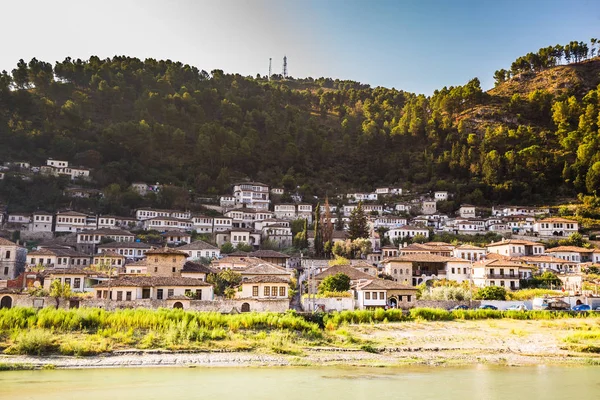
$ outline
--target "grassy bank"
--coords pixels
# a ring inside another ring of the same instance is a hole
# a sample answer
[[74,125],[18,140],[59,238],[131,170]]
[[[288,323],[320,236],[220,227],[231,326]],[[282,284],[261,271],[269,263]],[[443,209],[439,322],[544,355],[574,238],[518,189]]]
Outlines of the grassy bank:
[[[484,310],[469,310],[447,311],[439,309],[413,309],[405,315],[401,310],[351,311],[306,317],[290,312],[284,314],[270,313],[251,313],[228,315],[167,309],[151,310],[144,309],[109,311],[92,308],[66,310],[49,308],[38,310],[27,308],[0,309],[0,350],[5,354],[47,355],[54,354],[85,356],[125,349],[156,349],[206,351],[265,351],[270,353],[302,356],[306,349],[321,347],[360,349],[370,352],[377,352],[387,344],[368,336],[361,337],[357,332],[364,326],[380,325],[395,326],[426,322],[449,323],[453,321],[504,320],[539,321],[558,320],[582,320],[597,316],[593,313],[532,311],[528,312]],[[590,348],[596,330],[589,330],[586,337],[574,337],[569,344],[580,349]]]

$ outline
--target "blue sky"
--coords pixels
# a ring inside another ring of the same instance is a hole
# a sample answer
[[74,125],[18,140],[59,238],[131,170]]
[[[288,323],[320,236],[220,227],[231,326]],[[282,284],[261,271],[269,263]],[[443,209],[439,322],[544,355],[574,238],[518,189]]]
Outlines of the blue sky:
[[563,1],[548,0],[408,1],[301,0],[297,1],[251,0],[196,1],[192,0],[105,0],[101,2],[55,0],[51,1],[13,1],[3,5],[3,13],[13,17],[4,19],[0,25],[3,48],[0,54],[0,69],[12,70],[21,57],[28,61],[33,57],[53,63],[68,56],[83,59],[95,54],[102,58],[118,55],[178,60],[208,71],[216,68],[245,75],[267,74],[269,57],[273,57],[273,72],[281,73],[282,57],[287,54],[289,74],[296,77],[321,76],[355,80],[375,86],[383,86],[428,94],[441,87],[462,84],[478,76],[484,89],[492,87],[494,70],[509,67],[514,58],[548,45],[565,44],[572,40],[587,41],[592,37],[600,37],[600,1],[579,0]]

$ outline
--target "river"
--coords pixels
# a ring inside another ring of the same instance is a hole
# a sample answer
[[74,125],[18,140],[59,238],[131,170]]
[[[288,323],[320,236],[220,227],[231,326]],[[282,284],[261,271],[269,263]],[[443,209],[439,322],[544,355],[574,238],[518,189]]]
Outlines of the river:
[[600,399],[600,367],[502,367],[480,366],[455,368],[447,367],[368,368],[332,367],[320,368],[304,367],[266,368],[128,368],[102,369],[17,371],[0,372],[0,400],[57,399],[114,400],[123,399],[160,399],[164,400],[185,399],[222,399],[259,400],[272,399],[299,400],[362,399],[385,400],[389,399],[500,400],[572,399],[583,400]]

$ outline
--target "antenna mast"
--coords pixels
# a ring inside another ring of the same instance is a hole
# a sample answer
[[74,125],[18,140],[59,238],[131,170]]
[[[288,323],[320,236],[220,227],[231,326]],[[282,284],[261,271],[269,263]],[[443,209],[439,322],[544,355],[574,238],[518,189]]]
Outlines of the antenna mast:
[[268,80],[270,81],[272,73],[271,65],[272,63],[272,58],[269,58],[269,65]]
[[283,61],[283,72],[282,74],[284,79],[287,78],[287,73],[288,75],[287,68],[287,58],[288,57],[284,56]]

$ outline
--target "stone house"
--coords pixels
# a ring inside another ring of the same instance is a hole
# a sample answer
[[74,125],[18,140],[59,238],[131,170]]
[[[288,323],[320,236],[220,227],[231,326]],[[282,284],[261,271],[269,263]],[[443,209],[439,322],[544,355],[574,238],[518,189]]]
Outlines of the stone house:
[[0,237],[0,279],[6,280],[15,278],[24,271],[26,259],[27,250],[18,244]]
[[[112,301],[123,302],[146,299],[155,300],[162,300],[184,298],[193,298],[197,300],[212,300],[214,296],[212,285],[198,279],[193,278],[156,276],[146,277],[137,276],[133,277],[128,276],[110,280],[94,286],[95,297],[98,299],[107,299]],[[177,309],[177,304],[173,306]]]

